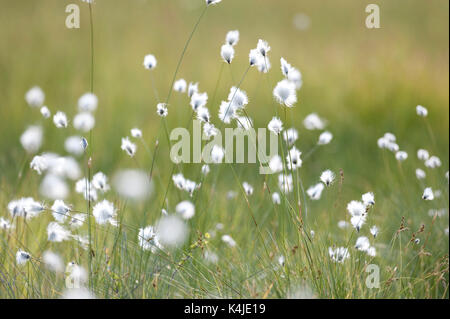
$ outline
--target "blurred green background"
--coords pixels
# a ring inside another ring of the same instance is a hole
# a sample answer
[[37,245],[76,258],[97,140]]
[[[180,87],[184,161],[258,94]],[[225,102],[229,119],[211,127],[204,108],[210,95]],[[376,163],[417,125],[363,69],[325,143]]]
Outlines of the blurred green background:
[[[300,131],[299,148],[305,152],[315,143],[318,133],[305,131],[301,123],[306,114],[316,112],[330,122],[328,128],[335,136],[333,143],[325,150],[315,153],[304,174],[313,178],[326,166],[345,169],[348,184],[368,188],[380,178],[381,157],[375,140],[387,130],[397,134],[399,146],[413,157],[418,147],[428,148],[443,159],[444,167],[448,167],[449,97],[448,0],[376,1],[381,10],[381,29],[367,29],[365,25],[367,1],[225,0],[219,6],[210,8],[193,39],[177,77],[200,82],[200,91],[206,91],[212,96],[221,65],[219,52],[227,30],[238,29],[242,34],[232,66],[233,77],[238,80],[246,68],[248,52],[261,37],[270,43],[272,68],[267,81],[255,70],[251,70],[242,87],[249,95],[248,113],[259,127],[264,127],[273,115],[273,103],[269,103],[270,89],[282,78],[278,60],[282,56],[302,71],[304,84],[299,94],[300,102],[292,112],[291,120]],[[120,151],[120,136],[129,135],[130,127],[141,126],[148,143],[153,144],[159,125],[149,74],[142,66],[144,54],[152,53],[158,58],[158,65],[154,73],[159,95],[165,98],[182,48],[204,4],[204,0],[96,0],[94,7],[95,59],[95,90],[100,102],[96,114],[97,122],[94,134],[94,163],[107,172],[129,160]],[[52,112],[63,110],[71,117],[76,114],[77,97],[89,90],[90,55],[89,40],[89,14],[87,4],[80,1],[14,1],[0,0],[0,149],[0,172],[3,185],[14,183],[25,153],[18,143],[20,135],[27,125],[41,121],[39,112],[26,106],[24,93],[35,84],[46,92],[46,104]],[[184,125],[191,112],[187,98],[174,94],[169,111],[169,128]],[[62,144],[67,133],[62,134],[52,124],[46,123],[44,150],[63,152]],[[414,114],[417,103],[426,106],[430,112],[429,121],[437,138],[438,149],[432,149],[424,124]],[[216,120],[220,100],[225,98],[232,84],[230,71],[224,70],[215,105],[207,104]],[[71,3],[79,4],[81,9],[81,29],[67,29],[65,7]],[[311,24],[305,31],[296,28],[293,21],[298,13],[308,15]]]

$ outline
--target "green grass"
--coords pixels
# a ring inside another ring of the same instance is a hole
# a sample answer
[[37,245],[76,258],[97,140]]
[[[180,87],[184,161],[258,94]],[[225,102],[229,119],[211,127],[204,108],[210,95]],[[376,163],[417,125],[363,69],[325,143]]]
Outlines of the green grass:
[[[240,87],[248,93],[250,101],[246,111],[257,127],[265,127],[275,113],[271,90],[282,77],[279,67],[280,55],[301,70],[304,82],[297,106],[288,110],[285,122],[282,108],[277,107],[285,126],[299,129],[298,148],[305,154],[313,148],[319,133],[305,130],[301,122],[308,113],[315,112],[329,120],[328,129],[335,135],[332,143],[317,150],[305,161],[299,173],[305,188],[317,183],[321,172],[327,168],[344,174],[316,201],[304,200],[299,182],[279,207],[273,205],[269,191],[277,191],[277,175],[268,176],[266,189],[257,164],[211,165],[211,171],[192,198],[176,189],[170,179],[173,166],[169,159],[169,148],[161,120],[156,114],[156,101],[149,72],[141,66],[144,54],[154,53],[159,64],[152,74],[160,100],[166,99],[178,60],[191,30],[202,11],[203,1],[139,1],[97,0],[93,7],[95,60],[94,91],[100,100],[89,150],[92,154],[91,174],[101,170],[109,176],[122,167],[151,170],[156,138],[159,142],[153,169],[154,192],[149,199],[138,204],[125,201],[111,191],[104,196],[116,205],[121,223],[119,227],[99,226],[91,219],[92,254],[74,242],[52,243],[47,240],[46,227],[53,218],[48,211],[31,220],[11,219],[6,205],[12,200],[26,195],[44,201],[38,190],[42,178],[29,168],[30,157],[19,144],[20,133],[30,124],[41,123],[45,130],[42,150],[65,154],[63,144],[66,137],[77,133],[74,128],[59,130],[26,105],[23,94],[34,85],[40,85],[46,94],[46,104],[52,111],[61,110],[74,118],[78,96],[90,90],[91,75],[89,13],[87,4],[81,2],[81,29],[71,30],[64,28],[66,1],[0,1],[0,37],[3,43],[0,55],[0,216],[12,220],[16,227],[10,231],[0,230],[0,298],[59,298],[65,290],[65,275],[50,272],[39,261],[47,248],[61,255],[65,264],[72,260],[87,269],[91,259],[90,290],[99,298],[284,298],[308,289],[318,298],[448,298],[448,219],[448,182],[444,177],[449,160],[448,2],[442,0],[424,1],[380,1],[382,29],[372,31],[365,28],[365,4],[352,1],[317,1],[225,0],[217,6],[208,9],[193,37],[180,66],[177,77],[200,83],[200,91],[207,91],[211,99],[208,104],[215,124],[220,127],[217,113],[219,104],[247,70],[247,54],[261,37],[271,44],[272,70],[264,76],[252,68]],[[137,234],[140,227],[154,224],[160,218],[162,205],[172,213],[180,200],[192,200],[196,206],[196,216],[189,222],[190,238],[182,248],[152,253],[139,248]],[[369,190],[375,193],[376,203],[359,235],[353,229],[341,230],[336,223],[350,219],[345,206]],[[187,96],[172,92],[166,129],[185,126],[192,113]],[[415,168],[424,166],[415,155],[418,148],[425,148],[442,159],[442,168],[427,171],[427,179],[423,183],[415,178]],[[226,31],[239,28],[241,36],[233,63],[223,68],[219,53]],[[151,155],[140,142],[135,160],[131,159],[120,149],[120,140],[134,126],[140,127]],[[410,153],[407,161],[399,164],[392,153],[377,148],[376,140],[388,131],[396,135],[401,149]],[[356,237],[366,235],[378,251],[373,259],[354,249]],[[333,263],[328,256],[328,246],[348,246],[351,257],[342,264]],[[365,284],[367,264],[380,266],[380,289],[368,289]],[[192,180],[201,181],[200,164],[185,164],[174,167]],[[295,30],[292,20],[297,11],[311,16],[312,26],[306,31]],[[442,196],[429,203],[420,197],[426,185],[441,190]],[[20,247],[35,257],[23,267],[15,264],[15,253]],[[77,210],[86,211],[86,201],[74,191],[66,200]],[[426,120],[415,116],[416,104],[426,105],[430,113]],[[255,188],[253,196],[246,197],[239,186],[246,180]],[[202,256],[205,250],[218,254],[218,264],[207,263]],[[238,245],[233,248],[226,246],[219,237],[230,234]],[[444,208],[444,217],[429,217],[428,210]],[[380,234],[373,240],[368,228],[374,224],[380,228]],[[302,220],[298,218],[298,193],[302,203]],[[278,266],[277,258],[285,255],[285,267]],[[227,199],[227,191],[237,192],[234,199]],[[88,227],[84,224],[79,233],[88,234]],[[217,222],[225,225],[223,230],[216,229]],[[421,239],[419,245],[412,242],[415,236]],[[80,162],[84,170],[87,158],[82,158]],[[211,100],[217,84],[215,103]]]

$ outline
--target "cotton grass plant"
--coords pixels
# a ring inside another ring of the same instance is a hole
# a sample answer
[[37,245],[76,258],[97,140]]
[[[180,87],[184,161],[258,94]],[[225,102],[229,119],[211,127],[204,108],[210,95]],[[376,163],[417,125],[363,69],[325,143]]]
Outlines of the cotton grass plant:
[[[223,43],[218,39],[217,65],[218,71],[213,92],[206,92],[199,83],[185,75],[181,78],[183,60],[191,42],[209,10],[220,10],[226,1],[206,0],[182,49],[166,97],[161,100],[156,72],[160,69],[170,70],[171,66],[158,63],[157,53],[143,53],[143,71],[150,72],[148,102],[160,124],[156,136],[146,136],[141,127],[129,127],[128,136],[116,136],[116,147],[120,152],[114,169],[100,167],[95,160],[103,141],[94,138],[103,96],[94,93],[94,55],[93,2],[89,0],[91,50],[89,92],[82,94],[78,101],[78,113],[60,110],[44,105],[46,97],[52,95],[36,86],[24,94],[35,121],[42,120],[42,125],[29,124],[16,145],[23,150],[25,159],[16,185],[1,193],[0,244],[1,275],[0,296],[7,298],[448,298],[448,172],[439,156],[446,153],[436,148],[436,139],[427,118],[429,111],[421,105],[416,108],[418,126],[429,135],[430,145],[416,145],[413,140],[401,141],[390,131],[379,138],[373,137],[372,148],[379,148],[381,162],[378,168],[385,178],[385,185],[355,185],[326,153],[327,146],[340,137],[332,134],[333,120],[324,119],[325,112],[318,108],[316,113],[302,113],[301,123],[294,120],[294,109],[302,107],[303,78],[301,72],[282,57],[277,56],[267,40],[254,39],[255,46],[247,52],[240,45],[245,32],[234,30],[228,32]],[[279,141],[278,153],[267,162],[272,174],[260,174],[262,149],[256,140],[249,137],[247,143],[257,152],[257,163],[243,166],[224,162],[225,150],[217,144],[210,151],[212,163],[171,163],[167,151],[171,146],[169,121],[181,107],[189,109],[190,117],[180,125],[193,132],[192,120],[200,121],[203,135],[211,139],[228,127],[238,128],[242,134],[253,128],[266,127]],[[254,71],[266,83],[257,85],[267,96],[265,104],[257,106],[267,113],[264,124],[257,122],[248,75]],[[45,143],[46,120],[65,138],[64,146]],[[370,288],[366,281],[370,264],[380,269],[379,286]],[[315,218],[316,202],[323,202],[327,217],[320,221]],[[314,179],[305,178],[305,170],[314,170]],[[233,63],[243,60],[246,66],[239,70]],[[65,149],[66,155],[55,153],[52,149]],[[231,81],[224,80],[224,71],[229,73]],[[314,137],[307,142],[305,132]]]

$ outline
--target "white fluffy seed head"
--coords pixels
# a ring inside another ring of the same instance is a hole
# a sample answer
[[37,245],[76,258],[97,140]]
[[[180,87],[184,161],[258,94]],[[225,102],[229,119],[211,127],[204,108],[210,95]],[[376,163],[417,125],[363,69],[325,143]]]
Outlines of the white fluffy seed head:
[[189,201],[183,201],[179,203],[178,203],[176,207],[176,211],[183,219],[187,220],[192,218],[195,214],[195,208],[194,204]]
[[278,103],[287,107],[293,107],[297,100],[295,84],[287,80],[282,80],[277,84],[273,91],[273,95]]
[[185,80],[183,79],[179,79],[174,83],[174,87],[173,89],[178,92],[182,93],[186,92],[187,86],[187,84]]
[[230,65],[234,57],[235,53],[233,46],[228,44],[224,44],[221,48],[221,56],[224,61]]
[[59,128],[67,128],[68,124],[68,122],[66,114],[64,112],[58,111],[53,117],[53,121],[56,127]]
[[148,175],[145,171],[130,169],[125,169],[117,172],[112,179],[112,183],[115,189],[122,197],[133,200],[139,201],[149,197],[153,190],[153,183],[149,180]]
[[40,108],[40,112],[42,116],[46,119],[50,118],[51,114],[51,113],[48,107],[47,106],[43,106]]
[[154,55],[150,54],[149,54],[144,57],[144,61],[143,64],[145,68],[150,70],[154,69],[157,65],[157,61]]
[[316,144],[321,145],[325,145],[330,143],[333,138],[333,137],[332,133],[326,131],[320,134],[322,135],[319,136],[318,143]]
[[45,95],[41,88],[37,86],[34,87],[32,87],[29,91],[28,90],[25,96],[25,99],[29,106],[34,108],[41,107],[43,104],[45,99]]
[[226,44],[233,46],[235,46],[239,41],[239,31],[237,30],[231,30],[233,31],[229,31],[226,36]]
[[29,126],[20,137],[20,141],[22,145],[26,152],[31,154],[37,152],[41,146],[42,145],[43,135],[42,127],[40,126]]
[[321,174],[320,179],[326,186],[330,186],[333,182],[335,178],[335,173],[330,170],[326,170]]
[[428,114],[428,110],[424,107],[421,105],[417,105],[416,108],[416,112],[418,116],[422,117],[426,117]]
[[183,220],[178,217],[173,215],[168,215],[170,216],[165,216],[160,219],[156,226],[156,232],[161,243],[165,247],[180,247],[186,241],[189,230],[186,224]]
[[130,157],[133,157],[135,155],[137,148],[136,144],[132,143],[127,136],[126,138],[122,138],[121,149],[125,151]]
[[78,103],[78,108],[80,112],[92,112],[96,110],[98,105],[98,99],[96,95],[92,93],[89,92],[84,94],[79,98]]
[[279,134],[280,134],[283,129],[283,125],[282,121],[278,118],[277,117],[273,117],[271,121],[270,121],[268,125],[268,129],[272,132],[278,135]]

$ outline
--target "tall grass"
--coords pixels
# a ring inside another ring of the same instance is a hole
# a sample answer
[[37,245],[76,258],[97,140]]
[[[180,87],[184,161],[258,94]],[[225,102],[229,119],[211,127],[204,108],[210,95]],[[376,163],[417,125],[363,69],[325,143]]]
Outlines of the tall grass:
[[[318,112],[330,121],[330,130],[335,129],[331,145],[317,146],[318,132],[305,130],[302,121],[307,114],[303,95],[309,96],[308,78],[299,93],[300,101],[294,110],[279,106],[272,99],[272,88],[282,76],[278,69],[278,54],[274,45],[270,56],[273,67],[268,74],[260,74],[246,65],[247,54],[241,43],[235,49],[240,53],[230,67],[219,63],[208,64],[211,98],[208,104],[213,120],[221,130],[226,126],[217,120],[218,101],[226,98],[229,87],[234,86],[247,91],[251,101],[243,115],[253,119],[253,127],[265,127],[273,116],[281,117],[285,128],[296,127],[301,134],[296,146],[303,151],[303,166],[294,172],[287,167],[290,145],[279,135],[279,153],[283,160],[282,173],[293,175],[293,190],[284,193],[278,184],[278,175],[258,175],[259,164],[210,164],[211,172],[203,176],[200,164],[174,164],[169,161],[169,125],[191,128],[194,113],[188,110],[189,98],[173,91],[173,85],[179,73],[185,74],[181,66],[195,33],[203,31],[200,21],[207,19],[208,8],[220,11],[222,3],[215,8],[207,7],[198,10],[198,18],[179,56],[173,76],[161,76],[155,72],[169,72],[170,65],[158,64],[145,85],[152,88],[155,99],[160,102],[157,88],[171,82],[165,101],[169,110],[169,117],[156,120],[156,106],[149,90],[143,96],[151,111],[143,114],[130,108],[126,114],[114,113],[135,123],[148,114],[157,130],[144,129],[135,158],[130,158],[120,150],[120,139],[131,127],[102,131],[106,129],[101,123],[108,114],[97,115],[97,127],[89,132],[89,147],[81,160],[88,182],[94,173],[102,170],[111,178],[117,169],[129,167],[145,171],[154,188],[151,196],[140,202],[123,199],[113,189],[101,196],[114,203],[118,213],[118,225],[99,225],[92,215],[90,188],[86,182],[87,200],[73,191],[74,183],[70,182],[71,191],[65,202],[72,204],[71,213],[81,213],[87,217],[84,225],[71,233],[89,236],[87,246],[73,240],[54,242],[48,241],[47,226],[53,220],[52,201],[44,199],[38,191],[42,178],[29,168],[31,159],[16,141],[11,148],[24,160],[22,165],[2,165],[14,179],[1,176],[0,206],[4,208],[0,215],[13,227],[0,229],[0,298],[60,298],[67,295],[69,270],[53,271],[44,264],[43,253],[48,250],[58,253],[66,266],[70,261],[88,270],[87,287],[92,295],[99,298],[420,298],[448,298],[448,181],[445,177],[448,164],[447,138],[435,133],[435,123],[442,112],[431,107],[429,118],[408,118],[421,137],[417,142],[414,134],[399,141],[400,147],[408,150],[409,158],[400,163],[390,151],[377,148],[377,139],[386,131],[395,130],[396,126],[382,126],[367,135],[350,121],[317,106]],[[139,230],[160,220],[162,208],[173,214],[177,203],[189,199],[195,206],[195,217],[185,222],[191,232],[183,246],[145,250],[140,245]],[[351,222],[346,203],[370,191],[374,191],[376,204],[368,211],[368,219],[359,232],[352,227],[338,228],[339,221]],[[44,202],[46,208],[38,217],[29,219],[9,214],[7,207],[12,200],[28,196]],[[320,173],[328,167],[337,174],[336,181],[324,190],[320,201],[312,201],[305,192],[308,187],[319,182]],[[191,196],[173,186],[172,177],[178,171],[202,185]],[[442,166],[434,169],[427,168],[414,156],[417,148],[427,148],[442,160]],[[94,92],[94,59],[94,50],[93,7],[89,3],[91,57],[83,65],[90,65],[90,92]],[[369,288],[366,283],[368,266],[374,264],[380,268],[380,284],[378,288]],[[377,254],[372,256],[355,248],[356,238],[366,235]],[[329,248],[343,247],[348,249],[350,257],[341,263],[333,261],[329,253]],[[63,140],[47,135],[42,150],[62,150]],[[424,201],[421,197],[425,186],[441,192],[433,201]],[[20,249],[30,253],[31,259],[21,266],[16,260],[16,252]],[[417,180],[414,170],[419,167],[427,171],[427,179]],[[64,136],[75,132],[53,131],[52,125],[44,122],[44,130]],[[22,126],[40,116],[34,109],[33,113],[20,121]],[[190,56],[196,68],[204,68],[202,59]],[[381,232],[375,237],[368,232],[371,225],[377,225]],[[230,235],[236,243],[235,247],[224,242],[222,235]],[[281,204],[275,204],[271,198],[275,191],[281,194]],[[244,180],[255,188],[250,195],[243,187]],[[350,152],[344,154],[339,148],[351,143]],[[184,119],[179,124],[178,112],[186,113],[187,126]],[[257,142],[249,139],[248,144],[259,152]],[[361,96],[370,95],[370,88],[362,88]],[[111,157],[110,165],[103,165],[105,156]],[[107,92],[103,90],[98,93],[100,101]],[[414,115],[415,103],[407,108]],[[394,114],[400,122],[405,114]],[[234,73],[244,74],[237,81]],[[256,108],[252,103],[253,97],[259,103]],[[358,133],[368,140],[357,140]],[[207,45],[217,39],[208,37]],[[46,91],[48,97],[57,93]],[[224,68],[229,68],[229,79]],[[68,98],[65,103],[76,103]]]

